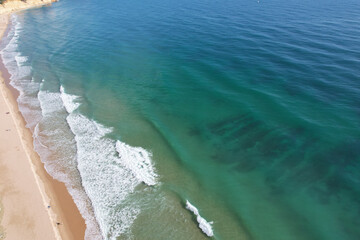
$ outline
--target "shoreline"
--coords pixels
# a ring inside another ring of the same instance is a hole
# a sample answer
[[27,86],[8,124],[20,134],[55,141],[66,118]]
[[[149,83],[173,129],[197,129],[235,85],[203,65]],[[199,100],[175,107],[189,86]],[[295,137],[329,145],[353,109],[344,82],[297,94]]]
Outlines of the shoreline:
[[[25,2],[21,0],[6,0],[8,1],[0,5],[0,15],[5,14],[10,14],[16,12],[33,8],[41,7],[46,5],[50,5],[54,2],[56,2],[59,0],[28,0]],[[1,38],[3,33],[1,33]]]
[[[1,60],[0,66],[1,82],[0,87],[1,93],[0,99],[1,129],[14,140],[10,141],[8,136],[0,137],[0,174],[7,177],[0,182],[0,206],[4,207],[0,211],[0,229],[5,230],[5,240],[8,234],[9,239],[25,239],[21,236],[26,236],[28,240],[32,233],[35,238],[30,239],[84,239],[86,226],[84,220],[65,186],[65,184],[54,179],[47,173],[38,155],[35,151],[33,145],[33,139],[31,131],[25,127],[25,121],[18,108],[16,97],[19,93],[10,84],[10,75]],[[1,8],[0,13],[1,22],[0,25],[0,37],[2,38],[9,22],[9,14],[4,14]],[[24,211],[31,212],[26,220],[28,225],[14,221],[14,215],[19,214],[24,215]],[[48,2],[42,2],[37,4],[30,5],[26,8],[19,8],[22,10],[32,7],[36,7],[48,4]],[[24,172],[26,169],[27,175],[25,179]],[[8,13],[16,11],[12,8]],[[35,198],[32,200],[27,198],[27,193],[29,198]],[[12,191],[16,188],[16,194]],[[13,162],[8,160],[13,158]],[[14,149],[9,148],[13,145]]]

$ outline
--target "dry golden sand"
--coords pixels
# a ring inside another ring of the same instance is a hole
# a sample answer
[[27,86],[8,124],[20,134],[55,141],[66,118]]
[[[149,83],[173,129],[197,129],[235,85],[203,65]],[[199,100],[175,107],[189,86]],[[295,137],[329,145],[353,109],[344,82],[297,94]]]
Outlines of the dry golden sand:
[[6,14],[17,11],[42,6],[48,4],[52,4],[50,3],[58,1],[56,0],[28,0],[24,1],[18,0],[7,0],[6,2],[0,5],[0,14]]
[[[14,96],[18,94],[9,84],[9,74],[1,62],[0,69],[1,73],[0,80],[0,169],[0,218],[0,231],[5,232],[5,239],[11,240],[30,239],[34,240],[41,239],[47,240],[56,239],[84,239],[85,223],[64,184],[57,181],[47,174],[42,163],[33,148],[33,140],[30,130],[25,127],[25,122],[19,110]],[[0,37],[2,36],[6,28],[8,21],[8,16],[3,14],[0,17]]]
[[33,173],[32,168],[28,159],[27,154],[24,149],[15,124],[12,117],[13,113],[8,107],[3,96],[0,100],[0,113],[3,115],[0,119],[0,172],[0,194],[3,207],[3,216],[1,224],[5,229],[6,239],[59,239],[49,220],[49,216],[44,205],[43,200]]

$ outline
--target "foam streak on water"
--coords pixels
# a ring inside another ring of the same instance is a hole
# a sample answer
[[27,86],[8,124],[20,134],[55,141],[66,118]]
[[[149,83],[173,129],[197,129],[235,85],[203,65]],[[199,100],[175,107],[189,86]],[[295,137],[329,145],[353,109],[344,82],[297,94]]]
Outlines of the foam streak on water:
[[92,212],[92,208],[91,203],[81,186],[81,178],[78,172],[76,154],[76,146],[73,135],[68,126],[65,119],[67,115],[65,110],[59,93],[54,93],[40,90],[38,94],[38,98],[40,102],[43,118],[36,126],[34,133],[35,147],[45,165],[46,170],[54,177],[60,181],[64,182],[75,201],[86,222],[87,226],[86,239],[100,239],[99,230],[94,216]]
[[16,23],[13,24],[8,34],[11,36],[10,40],[5,47],[1,50],[1,54],[2,60],[11,75],[10,79],[10,83],[13,87],[19,91],[19,96],[17,100],[20,110],[26,119],[33,119],[33,121],[27,121],[27,127],[33,130],[37,122],[39,122],[41,118],[41,114],[38,110],[40,109],[39,101],[37,101],[36,96],[39,89],[39,84],[33,81],[31,74],[31,67],[24,64],[27,60],[27,56],[22,56],[20,52],[17,51],[17,45],[19,38],[18,32],[21,31],[21,27],[20,23],[16,21],[16,17],[13,15],[12,21]]
[[120,236],[131,238],[131,226],[140,212],[139,206],[133,206],[125,201],[134,190],[136,186],[143,183],[150,186],[156,184],[157,175],[151,162],[151,153],[139,147],[132,147],[121,142],[106,137],[112,130],[84,116],[77,111],[81,102],[79,97],[65,93],[64,87],[60,86],[60,92],[51,92],[45,88],[46,79],[42,79],[41,83],[35,81],[32,76],[32,70],[28,63],[28,57],[21,55],[18,49],[18,39],[21,25],[14,15],[12,28],[9,33],[9,41],[1,52],[3,61],[11,75],[11,84],[21,93],[18,99],[19,107],[27,122],[27,126],[33,131],[34,141],[34,146],[50,175],[60,181],[64,182],[86,222],[87,227],[85,239],[114,239]]
[[63,106],[59,93],[50,92],[41,90],[44,80],[40,83],[35,81],[32,75],[32,69],[28,62],[28,57],[21,54],[18,49],[18,40],[20,31],[22,31],[21,24],[17,19],[16,15],[12,15],[11,27],[1,53],[2,59],[11,76],[10,84],[20,92],[17,100],[19,108],[26,121],[26,126],[32,131],[34,140],[34,147],[43,162],[48,173],[57,180],[64,182],[69,192],[73,198],[80,212],[85,219],[87,227],[85,235],[85,239],[101,239],[101,235],[96,221],[92,211],[91,203],[81,185],[81,179],[76,166],[76,148],[74,142],[74,138],[65,120],[67,114]]
[[74,142],[73,136],[65,120],[65,112],[59,93],[55,93],[39,90],[43,86],[39,82],[35,82],[32,76],[32,68],[27,64],[28,58],[24,56],[18,51],[18,43],[19,33],[22,29],[20,23],[17,19],[16,15],[13,14],[11,28],[8,34],[8,40],[1,51],[2,60],[11,75],[10,80],[10,84],[19,91],[19,96],[17,100],[20,110],[26,121],[26,126],[33,132],[34,142],[34,147],[43,162],[48,173],[56,179],[65,183],[79,210],[85,219],[87,227],[85,235],[85,239],[101,239],[97,223],[93,215],[91,203],[81,186],[81,180],[76,165],[76,148]]
[[153,167],[151,161],[151,154],[144,149],[140,147],[132,147],[117,140],[116,145],[116,149],[119,155],[120,160],[121,158],[120,164],[131,171],[136,178],[141,181],[150,186],[156,184],[156,175]]
[[10,84],[19,91],[19,96],[17,100],[19,108],[27,123],[27,127],[33,132],[34,142],[34,147],[43,162],[48,173],[56,179],[65,183],[79,210],[85,219],[87,227],[85,235],[85,239],[99,239],[101,238],[96,221],[93,215],[91,203],[81,186],[81,179],[76,166],[76,148],[74,142],[73,136],[65,120],[66,112],[63,107],[61,98],[59,93],[55,93],[39,90],[43,85],[33,79],[31,66],[27,63],[28,59],[27,56],[23,56],[18,50],[18,43],[19,33],[22,29],[20,23],[17,19],[16,15],[13,14],[11,28],[8,34],[8,40],[3,47],[1,54],[3,62],[11,75],[10,80]]
[[212,225],[211,227],[212,222],[207,222],[199,213],[198,209],[187,200],[186,203],[186,208],[192,212],[196,217],[197,219],[198,224],[199,222],[199,227],[207,236],[211,237],[215,234],[213,234]]
[[93,204],[94,211],[104,237],[112,239],[123,234],[129,235],[130,228],[140,211],[140,207],[124,204],[130,193],[134,192],[136,186],[143,182],[150,186],[156,183],[156,175],[152,167],[150,157],[152,155],[142,148],[137,148],[129,146],[124,143],[107,138],[106,136],[112,130],[84,116],[76,111],[77,107],[76,101],[78,101],[77,97],[66,93],[61,87],[61,94],[65,108],[70,112],[67,121],[72,131],[75,135],[77,150],[78,168],[82,178],[82,184]]

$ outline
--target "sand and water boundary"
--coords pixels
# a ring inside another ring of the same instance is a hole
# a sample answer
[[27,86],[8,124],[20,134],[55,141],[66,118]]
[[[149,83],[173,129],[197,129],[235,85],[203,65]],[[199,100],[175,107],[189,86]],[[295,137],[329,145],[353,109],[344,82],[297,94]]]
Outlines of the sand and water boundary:
[[[9,83],[11,77],[1,61],[0,66],[0,159],[0,198],[1,204],[0,217],[0,234],[7,239],[84,239],[86,225],[84,220],[67,190],[64,184],[53,179],[46,171],[38,155],[34,150],[32,134],[30,130],[25,127],[26,123],[18,108],[16,99],[18,92]],[[0,37],[2,37],[8,26],[10,14],[14,12],[30,8],[51,4],[52,0],[28,0],[26,3],[18,1],[11,1],[5,6],[0,6]]]

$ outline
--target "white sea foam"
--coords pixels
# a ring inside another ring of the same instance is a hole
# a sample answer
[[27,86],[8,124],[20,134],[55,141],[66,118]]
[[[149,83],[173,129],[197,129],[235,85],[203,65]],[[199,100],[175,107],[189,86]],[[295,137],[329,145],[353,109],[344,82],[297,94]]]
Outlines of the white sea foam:
[[27,127],[33,131],[35,149],[39,154],[45,165],[46,170],[55,178],[65,183],[67,188],[72,196],[81,213],[85,219],[87,227],[85,235],[85,239],[90,240],[98,240],[102,239],[97,223],[93,214],[91,203],[81,186],[81,179],[76,166],[76,151],[73,136],[65,120],[64,114],[59,114],[63,109],[62,102],[59,94],[42,91],[39,92],[40,87],[40,83],[35,82],[32,76],[32,70],[28,63],[28,57],[22,55],[18,50],[18,40],[20,31],[22,30],[20,22],[17,21],[16,15],[12,15],[12,24],[7,37],[3,43],[0,53],[4,64],[10,74],[10,84],[19,91],[19,95],[17,99],[19,105],[19,109],[27,122]]
[[36,143],[37,141],[42,147],[47,149],[48,147],[42,143],[40,139],[39,138],[39,132],[40,134],[39,128],[39,124],[36,124],[35,129],[34,127],[33,137]]
[[187,200],[186,203],[186,208],[192,212],[193,212],[194,216],[195,214],[197,218],[197,222],[199,223],[199,227],[207,236],[211,237],[215,234],[213,234],[212,225],[211,227],[212,222],[207,222],[199,213],[198,209]]
[[79,104],[81,103],[77,102],[78,97],[74,95],[68,94],[65,93],[64,88],[63,86],[60,86],[61,99],[62,99],[64,106],[68,113],[72,113],[74,111],[81,105]]
[[63,104],[59,93],[50,92],[46,91],[39,91],[38,96],[38,98],[41,104],[42,114],[43,117],[49,117],[53,116],[55,112],[57,112],[63,108]]
[[15,56],[15,61],[16,59],[17,64],[19,67],[23,66],[24,63],[28,61],[28,57],[26,56],[22,56],[19,54]]
[[136,186],[143,182],[150,186],[156,184],[156,175],[151,162],[151,154],[142,148],[129,146],[124,143],[110,139],[105,136],[113,130],[95,121],[88,118],[76,111],[78,105],[79,97],[67,94],[62,87],[61,96],[65,107],[70,114],[67,118],[67,122],[75,136],[77,151],[78,168],[82,178],[82,183],[87,194],[90,198],[92,202],[94,211],[103,235],[104,239],[113,239],[129,232],[131,226],[140,212],[139,206],[131,206],[127,200],[134,191]]
[[25,65],[29,57],[21,55],[18,51],[18,33],[22,29],[19,27],[20,23],[16,21],[16,16],[12,16],[12,21],[16,23],[12,27],[9,32],[9,37],[10,35],[9,41],[6,45],[1,51],[1,54],[3,62],[6,67],[11,75],[11,79],[22,80],[20,79],[27,78],[29,81],[29,77],[31,72],[31,67]]
[[80,114],[72,113],[67,118],[69,124],[75,136],[77,151],[78,168],[82,178],[82,183],[87,194],[92,202],[96,218],[98,221],[104,237],[109,236],[113,238],[129,231],[132,224],[139,212],[139,209],[135,207],[126,207],[123,203],[131,192],[133,192],[135,188],[139,183],[128,170],[123,168],[118,162],[119,158],[116,156],[115,141],[105,137],[101,130],[99,131],[99,124],[91,120]]
[[66,121],[67,113],[64,108],[61,93],[57,92],[51,92],[41,90],[43,91],[39,91],[38,98],[40,102],[42,114],[43,118],[36,127],[34,132],[35,142],[35,148],[41,157],[42,161],[44,161],[46,170],[55,178],[65,183],[77,206],[80,212],[84,218],[87,226],[85,239],[89,240],[98,239],[102,239],[99,227],[93,213],[92,205],[82,186],[82,180],[77,168],[77,155],[76,143],[73,135]]
[[[113,130],[88,118],[76,111],[80,104],[82,98],[65,93],[65,89],[61,87],[60,92],[48,92],[42,84],[46,82],[36,83],[32,78],[32,70],[28,63],[28,58],[18,51],[18,41],[21,25],[14,16],[12,20],[15,24],[10,31],[9,41],[1,53],[3,61],[11,76],[11,83],[20,93],[18,100],[20,110],[24,116],[33,132],[35,149],[39,154],[45,165],[46,170],[55,178],[64,182],[86,222],[87,227],[85,239],[89,240],[108,239],[114,239],[119,236],[128,239],[130,235],[130,228],[140,212],[140,207],[129,200],[136,187],[143,182],[153,186],[156,182],[156,175],[151,162],[151,154],[141,148],[135,148],[111,139],[105,136]],[[130,159],[136,161],[131,163]]]
[[119,163],[131,171],[136,178],[141,181],[150,186],[156,184],[156,180],[157,176],[154,170],[151,160],[151,153],[140,147],[132,147],[122,142],[118,141],[116,143],[116,149],[119,155],[120,160]]
[[19,96],[17,100],[19,104],[19,108],[25,118],[27,123],[27,127],[33,130],[36,124],[40,121],[41,117],[41,113],[39,111],[40,107],[39,102],[36,97],[39,89],[39,84],[33,81],[31,75],[31,67],[26,64],[29,59],[25,56],[21,55],[18,51],[18,41],[19,33],[21,30],[20,22],[16,21],[16,16],[13,16],[12,19],[13,24],[12,24],[8,34],[9,34],[8,42],[6,44],[0,52],[4,64],[11,75],[10,79],[10,83],[13,87],[19,91]]

